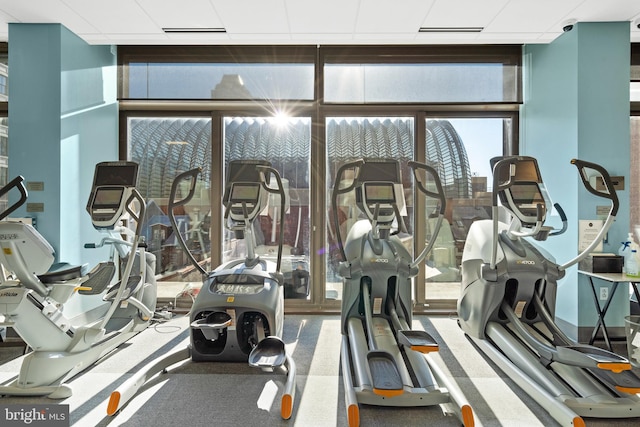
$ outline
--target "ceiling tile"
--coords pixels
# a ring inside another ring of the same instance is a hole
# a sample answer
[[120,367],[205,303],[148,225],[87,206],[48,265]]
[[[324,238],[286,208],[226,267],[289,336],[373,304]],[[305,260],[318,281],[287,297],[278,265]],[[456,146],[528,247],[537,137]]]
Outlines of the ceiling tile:
[[180,7],[176,7],[176,3],[172,2],[153,0],[137,0],[137,2],[145,13],[161,28],[218,28],[222,27],[221,21],[209,0],[181,0],[179,3]]
[[[119,0],[97,1],[93,0],[89,1],[85,0],[64,0],[78,15],[83,17],[94,27],[101,32],[112,34],[134,34],[155,33],[162,34],[162,30],[145,12],[135,0]],[[177,2],[173,4],[175,8],[179,7]]]
[[284,0],[210,0],[214,7],[228,33],[233,35],[246,34],[250,34],[254,35],[264,33],[288,33],[289,29]]
[[61,23],[70,30],[77,34],[84,33],[95,33],[99,31],[84,17],[64,2],[59,0],[24,0],[20,1],[10,0],[0,0],[0,11],[2,11],[2,15],[8,15],[12,18],[7,22],[30,23]]
[[353,34],[355,27],[358,14],[358,1],[340,0],[285,0],[290,29],[293,34],[312,33],[322,34],[333,33]]
[[505,7],[509,0],[485,0],[481,1],[473,0],[436,0],[428,14],[422,23],[421,27],[486,27],[492,20],[497,13]]
[[492,21],[485,27],[488,32],[500,32],[519,33],[526,34],[549,30],[558,23],[558,17],[564,17],[584,0],[565,0],[561,1],[553,0],[537,0],[533,1],[511,0],[500,10]]
[[[640,0],[358,0],[184,0],[177,2],[152,0],[0,0],[0,40],[8,40],[8,22],[41,23],[60,23],[92,44],[154,44],[167,43],[202,44],[211,40],[241,44],[280,43],[329,44],[360,43],[364,44],[465,43],[532,43],[547,43],[561,34],[562,23],[571,18],[581,21],[631,21],[631,42],[640,42],[640,32],[635,21],[640,19]],[[213,39],[211,34],[168,35],[163,32],[162,27],[193,28],[226,28],[227,34]],[[419,27],[485,27],[481,33],[454,33],[432,34],[418,33]]]
[[391,2],[387,0],[361,0],[356,21],[355,31],[362,34],[371,33],[382,33],[386,34],[397,33],[404,33],[410,36],[416,33],[421,25],[424,17],[433,4],[434,0],[427,1],[423,0],[395,0]]

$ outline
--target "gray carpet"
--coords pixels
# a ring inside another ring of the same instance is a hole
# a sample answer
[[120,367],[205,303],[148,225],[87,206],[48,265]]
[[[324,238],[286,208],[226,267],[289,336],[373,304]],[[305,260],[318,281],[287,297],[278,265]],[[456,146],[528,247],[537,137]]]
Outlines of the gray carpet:
[[[178,425],[193,427],[204,426],[348,426],[339,366],[340,316],[290,315],[286,318],[284,340],[297,365],[297,385],[292,418],[286,422],[280,418],[280,398],[285,378],[282,372],[266,373],[242,363],[196,363],[187,361],[152,379],[142,392],[112,418],[106,415],[107,402],[111,392],[141,367],[172,350],[186,346],[188,342],[188,320],[183,317],[150,327],[104,360],[69,382],[75,393],[70,398],[58,401],[31,397],[1,397],[0,404],[24,403],[67,404],[70,410],[70,425],[82,427],[109,426],[152,427]],[[464,393],[474,410],[476,426],[557,426],[545,410],[535,403],[479,353],[461,332],[453,318],[416,316],[413,328],[428,330],[441,344],[441,351],[431,357]],[[416,408],[397,408],[360,405],[361,426],[459,426],[457,418],[444,415],[440,407]],[[1,348],[0,356],[5,358],[0,368],[0,380],[4,383],[14,378],[20,367],[20,358],[5,361],[19,355],[19,348]],[[639,426],[640,420],[589,420],[587,426]]]

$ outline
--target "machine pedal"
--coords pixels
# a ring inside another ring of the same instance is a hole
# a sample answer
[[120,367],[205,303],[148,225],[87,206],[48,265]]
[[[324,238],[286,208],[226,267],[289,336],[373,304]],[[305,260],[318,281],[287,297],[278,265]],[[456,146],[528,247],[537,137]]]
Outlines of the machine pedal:
[[367,354],[368,363],[372,378],[374,394],[380,395],[386,397],[392,397],[400,395],[404,392],[402,379],[392,355],[384,351],[372,351]]
[[580,346],[570,346],[558,347],[558,352],[560,357],[557,361],[562,363],[571,364],[575,361],[579,361],[581,357],[591,361],[599,370],[610,371],[616,374],[631,370],[631,364],[626,358],[606,350],[591,346],[578,345]]
[[83,289],[79,290],[78,293],[84,295],[93,295],[100,294],[108,287],[116,272],[115,264],[112,262],[100,262],[92,271],[88,273],[89,278],[82,284]]
[[249,366],[263,368],[274,368],[283,365],[286,359],[286,354],[284,342],[276,336],[269,336],[260,341],[253,349],[250,354],[248,360]]
[[228,327],[232,325],[232,319],[229,313],[217,311],[209,314],[204,318],[192,322],[190,326],[195,329],[200,329],[206,339],[210,341],[218,340],[220,332]]
[[424,331],[407,330],[397,332],[398,343],[412,350],[422,353],[427,353],[439,351],[439,345],[431,335]]
[[597,369],[589,369],[590,373],[605,383],[608,384],[620,392],[631,394],[636,394],[640,393],[640,379],[630,371],[625,371],[618,373],[609,370]]

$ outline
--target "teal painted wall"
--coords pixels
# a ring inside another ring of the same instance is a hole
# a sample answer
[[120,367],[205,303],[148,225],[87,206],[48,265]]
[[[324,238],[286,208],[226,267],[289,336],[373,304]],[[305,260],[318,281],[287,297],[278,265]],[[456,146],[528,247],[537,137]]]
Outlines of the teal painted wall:
[[84,243],[98,241],[103,236],[95,230],[85,209],[91,186],[95,163],[118,158],[117,72],[115,51],[109,46],[91,46],[60,24],[9,24],[9,31],[11,78],[8,84],[12,102],[9,114],[9,176],[23,175],[27,182],[44,182],[44,191],[30,191],[28,203],[44,203],[44,212],[28,213],[24,207],[13,215],[35,217],[38,229],[55,249],[58,261],[95,264],[106,257],[106,250],[87,250],[83,248]]
[[[569,164],[573,157],[601,164],[612,175],[621,175],[629,178],[629,151],[630,125],[629,121],[630,39],[628,22],[614,23],[579,23],[548,45],[527,45],[524,50],[524,79],[525,101],[521,111],[521,153],[538,158],[542,175],[553,201],[561,204],[568,217],[569,229],[564,235],[549,239],[543,246],[556,256],[558,263],[564,263],[578,254],[578,220],[583,219],[597,219],[596,206],[608,205],[606,200],[597,198],[583,188],[575,167]],[[567,275],[559,284],[556,312],[558,318],[575,327],[574,331],[566,331],[575,337],[579,327],[595,325],[597,315],[587,279],[578,275],[576,265],[567,271]],[[629,193],[627,189],[618,193],[621,207],[604,247],[604,252],[617,252],[619,244],[629,230]],[[612,313],[618,311],[607,326],[624,326],[618,310],[628,310],[628,297],[621,291],[611,309]],[[551,223],[560,226],[557,215]]]

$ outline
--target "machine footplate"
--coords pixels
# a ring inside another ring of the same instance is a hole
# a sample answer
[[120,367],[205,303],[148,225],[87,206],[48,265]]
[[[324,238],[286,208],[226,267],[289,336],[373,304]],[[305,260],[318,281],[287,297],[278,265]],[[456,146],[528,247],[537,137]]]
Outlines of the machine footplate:
[[249,365],[253,367],[266,368],[273,368],[283,365],[286,359],[286,353],[284,343],[282,340],[274,336],[263,338],[251,352],[248,359]]
[[372,351],[367,354],[368,363],[373,383],[373,393],[387,397],[391,397],[399,395],[403,393],[403,383],[394,359],[392,355],[384,351]]
[[424,331],[405,330],[403,331],[398,331],[397,335],[399,344],[418,352],[423,353],[427,353],[437,351],[439,350],[439,345],[431,335]]
[[615,373],[611,371],[599,369],[588,369],[591,373],[602,381],[608,384],[620,392],[626,393],[634,395],[640,393],[640,378],[634,373],[630,371],[624,371],[620,373]]
[[[615,374],[625,371],[631,370],[631,363],[625,358],[609,351],[595,347],[589,346],[567,346],[565,347],[559,347],[559,350],[564,349],[576,352],[593,360],[597,368],[607,371],[611,371]],[[558,360],[564,363],[564,360]]]
[[193,321],[190,326],[195,329],[200,329],[207,340],[214,341],[218,339],[220,332],[232,325],[232,318],[228,313],[216,311],[211,313],[204,318]]

